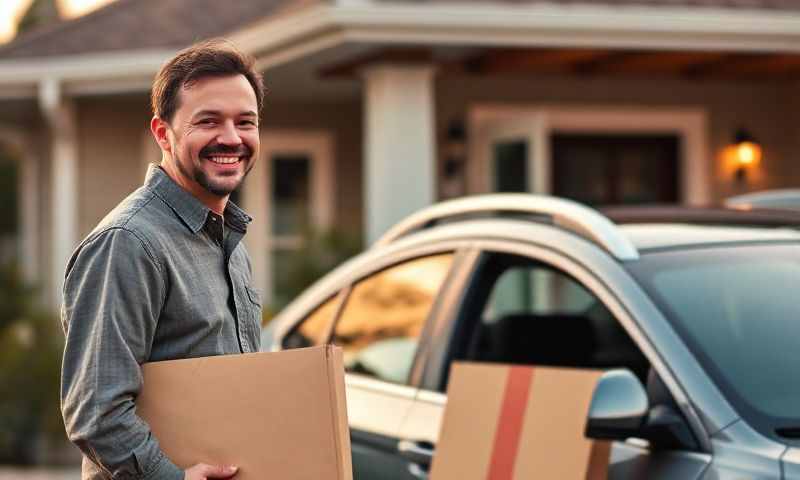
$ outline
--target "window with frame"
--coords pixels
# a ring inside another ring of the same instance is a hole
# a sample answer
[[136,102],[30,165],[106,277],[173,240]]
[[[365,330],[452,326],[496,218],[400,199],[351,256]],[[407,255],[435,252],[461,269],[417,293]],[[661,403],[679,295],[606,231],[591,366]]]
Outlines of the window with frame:
[[261,156],[264,167],[253,179],[248,181],[243,191],[244,207],[256,218],[265,221],[251,240],[258,251],[253,257],[258,266],[256,273],[264,285],[267,302],[276,310],[280,310],[305,289],[328,268],[320,269],[326,260],[324,255],[318,257],[315,244],[324,241],[335,223],[334,180],[334,136],[330,131],[303,129],[266,129],[261,131]]
[[298,288],[292,283],[298,275],[295,271],[298,260],[296,253],[300,249],[310,233],[311,219],[311,180],[313,158],[307,154],[276,154],[271,157],[272,179],[270,202],[272,210],[271,238],[272,256],[271,260],[273,271],[272,276],[274,283],[274,301],[278,306],[286,305]]
[[355,284],[335,327],[333,343],[343,348],[345,368],[348,372],[357,373],[393,383],[406,383],[411,370],[422,330],[451,267],[454,253],[446,253],[414,259],[383,270],[366,278]]

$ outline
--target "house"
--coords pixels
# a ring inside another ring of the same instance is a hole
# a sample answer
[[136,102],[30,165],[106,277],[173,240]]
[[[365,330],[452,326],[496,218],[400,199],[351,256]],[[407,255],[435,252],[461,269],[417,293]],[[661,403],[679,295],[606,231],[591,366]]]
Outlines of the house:
[[[147,164],[160,158],[148,131],[150,82],[161,64],[178,50],[199,39],[222,35],[256,57],[269,87],[262,122],[262,157],[237,198],[256,219],[247,237],[258,285],[270,296],[278,293],[285,253],[300,246],[304,227],[350,229],[371,242],[402,216],[440,199],[491,191],[529,191],[562,195],[590,203],[713,203],[733,193],[797,185],[800,172],[794,153],[800,149],[800,4],[792,0],[462,0],[383,1],[379,0],[120,0],[86,16],[27,34],[0,49],[0,155],[15,173],[18,199],[13,231],[16,253],[28,278],[43,285],[48,304],[56,306],[65,264],[76,243],[122,198],[141,184]],[[758,143],[743,158],[730,148],[746,135]]]

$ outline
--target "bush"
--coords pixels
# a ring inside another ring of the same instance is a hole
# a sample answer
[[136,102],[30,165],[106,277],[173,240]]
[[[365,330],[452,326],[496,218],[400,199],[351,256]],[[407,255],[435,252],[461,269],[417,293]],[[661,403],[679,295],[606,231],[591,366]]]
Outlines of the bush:
[[63,440],[65,436],[59,408],[59,387],[61,355],[63,350],[63,337],[55,317],[36,308],[34,300],[35,290],[23,284],[16,267],[0,267],[0,463],[29,464],[35,463],[41,453],[38,448],[44,438]]
[[318,279],[349,258],[360,252],[362,248],[360,237],[346,232],[334,229],[326,232],[307,231],[303,236],[304,240],[303,245],[300,249],[289,251],[275,257],[277,267],[275,278],[275,295],[272,303],[265,311],[265,323],[276,313]]

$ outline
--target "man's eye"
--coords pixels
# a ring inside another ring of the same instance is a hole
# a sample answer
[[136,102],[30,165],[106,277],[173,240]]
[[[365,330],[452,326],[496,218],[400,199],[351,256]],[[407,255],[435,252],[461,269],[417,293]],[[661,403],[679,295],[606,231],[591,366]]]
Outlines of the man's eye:
[[214,122],[214,120],[209,118],[204,118],[206,119],[200,119],[197,123],[201,125],[206,125],[215,123]]
[[249,126],[257,126],[257,124],[255,121],[251,120],[244,120],[240,122],[240,125]]

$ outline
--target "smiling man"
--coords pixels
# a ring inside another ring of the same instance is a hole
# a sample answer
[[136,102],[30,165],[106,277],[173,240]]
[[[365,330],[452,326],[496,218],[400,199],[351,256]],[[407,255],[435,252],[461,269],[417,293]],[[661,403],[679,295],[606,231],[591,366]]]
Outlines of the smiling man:
[[251,217],[227,199],[254,166],[259,150],[258,121],[263,98],[262,78],[253,70],[253,61],[222,41],[201,43],[183,51],[162,67],[153,84],[151,131],[162,152],[161,165],[150,170],[144,185],[119,204],[82,242],[70,260],[65,276],[62,324],[67,338],[62,369],[62,411],[68,436],[84,453],[82,479],[183,479],[228,478],[236,473],[236,467],[199,464],[183,472],[165,456],[147,424],[136,413],[135,400],[142,387],[141,365],[146,362],[258,351],[262,300],[252,287],[250,259],[241,241]]

